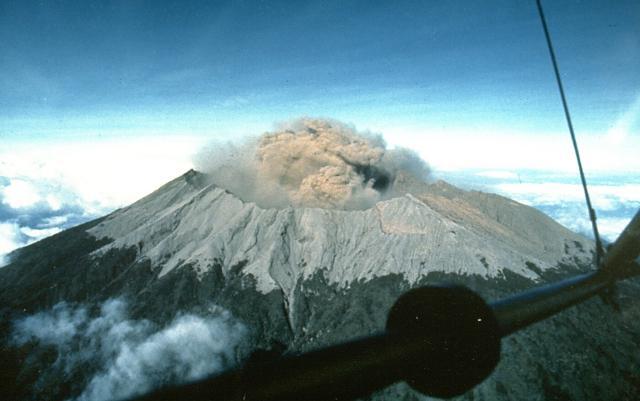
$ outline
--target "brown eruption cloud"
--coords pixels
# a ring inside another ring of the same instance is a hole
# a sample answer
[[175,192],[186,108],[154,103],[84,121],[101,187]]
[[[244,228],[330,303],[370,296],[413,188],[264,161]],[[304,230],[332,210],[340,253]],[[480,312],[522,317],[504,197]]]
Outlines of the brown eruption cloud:
[[400,182],[425,182],[429,175],[429,168],[415,152],[402,148],[387,149],[381,136],[356,131],[354,127],[334,120],[304,118],[283,124],[274,132],[268,132],[257,138],[250,139],[240,145],[213,145],[203,150],[196,156],[195,163],[197,169],[210,175],[213,182],[235,194],[246,201],[252,201],[263,207],[314,207],[338,209],[367,209],[378,201],[399,194]]

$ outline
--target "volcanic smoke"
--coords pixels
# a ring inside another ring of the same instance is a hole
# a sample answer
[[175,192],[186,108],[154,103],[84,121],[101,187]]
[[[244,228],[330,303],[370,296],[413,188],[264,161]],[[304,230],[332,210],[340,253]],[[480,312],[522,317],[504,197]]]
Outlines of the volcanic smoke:
[[252,201],[263,207],[313,207],[337,209],[367,209],[378,201],[395,195],[395,185],[400,176],[405,181],[409,177],[419,182],[425,182],[429,175],[429,167],[415,152],[404,148],[387,149],[381,136],[356,131],[354,127],[334,120],[303,118],[282,125],[274,132],[268,132],[257,138],[252,138],[239,145],[213,145],[201,151],[196,157],[195,163],[197,169],[210,175],[214,183],[234,193],[245,201]]

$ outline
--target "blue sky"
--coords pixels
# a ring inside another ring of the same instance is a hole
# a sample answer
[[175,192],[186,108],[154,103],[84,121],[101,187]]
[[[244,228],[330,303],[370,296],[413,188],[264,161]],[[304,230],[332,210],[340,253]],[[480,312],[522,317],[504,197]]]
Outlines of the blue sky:
[[[555,134],[565,127],[534,0],[477,2],[371,1],[298,2],[210,1],[4,1],[0,7],[0,112],[2,135],[13,140],[26,136],[31,140],[53,137],[145,133],[235,134],[236,130],[267,127],[273,122],[303,115],[330,116],[372,129],[393,125],[486,132],[496,130],[517,133]],[[640,4],[636,1],[573,1],[545,3],[566,88],[579,132],[595,133],[607,131],[640,95],[640,44]]]
[[[574,178],[575,164],[544,38],[534,0],[452,1],[324,1],[4,1],[0,2],[0,206],[0,252],[52,232],[69,226],[132,201],[191,167],[190,155],[209,140],[235,140],[272,129],[274,123],[302,116],[330,117],[354,124],[359,129],[381,133],[389,144],[414,148],[442,176],[457,178],[461,171],[487,180],[487,185],[535,204],[542,187],[515,188],[502,186],[483,172],[497,172],[507,186],[528,171],[537,171],[533,184],[557,171]],[[640,199],[636,186],[640,171],[640,3],[634,0],[563,0],[544,3],[587,173],[594,177],[615,177],[616,185],[633,185],[620,199]]]

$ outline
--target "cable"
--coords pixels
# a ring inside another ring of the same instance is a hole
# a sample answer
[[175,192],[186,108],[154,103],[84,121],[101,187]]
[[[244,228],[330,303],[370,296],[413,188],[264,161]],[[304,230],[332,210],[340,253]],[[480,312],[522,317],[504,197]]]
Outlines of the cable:
[[553,67],[563,106],[566,119],[570,133],[579,171],[586,202],[588,209],[596,245],[596,266],[599,267],[603,257],[603,249],[601,240],[599,234],[596,219],[597,221],[596,213],[592,206],[583,169],[576,139],[570,114],[563,87],[555,55],[548,28],[540,0],[536,0],[537,7],[544,31]]

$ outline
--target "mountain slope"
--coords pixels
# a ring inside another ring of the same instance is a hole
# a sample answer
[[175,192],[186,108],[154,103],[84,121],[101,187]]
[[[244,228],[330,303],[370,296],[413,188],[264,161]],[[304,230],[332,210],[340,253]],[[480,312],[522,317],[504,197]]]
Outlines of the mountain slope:
[[[423,190],[382,201],[370,209],[351,211],[304,208],[262,209],[212,184],[206,176],[192,170],[139,201],[104,218],[64,232],[13,253],[11,264],[0,270],[0,299],[5,319],[50,307],[59,301],[97,303],[117,296],[131,299],[132,315],[166,323],[178,313],[195,311],[205,314],[212,303],[228,310],[250,328],[250,348],[270,348],[280,342],[292,353],[374,332],[384,327],[387,311],[399,295],[411,287],[442,280],[464,283],[490,299],[588,268],[592,246],[590,241],[569,231],[536,210],[500,196],[458,189],[443,182],[423,186]],[[622,286],[624,312],[616,316],[596,299],[505,340],[503,361],[491,379],[466,395],[465,399],[606,399],[610,396],[631,400],[639,396],[640,366],[633,350],[640,341],[640,317],[635,299],[626,295],[638,291],[634,282]],[[415,399],[416,395],[401,384],[376,395],[374,399]],[[68,383],[65,397],[76,395],[82,386],[59,372],[50,386],[62,388],[55,380]]]

